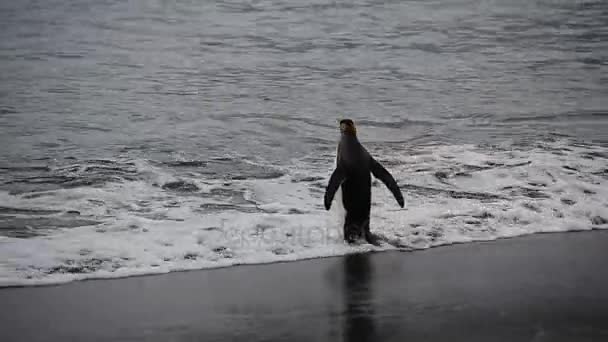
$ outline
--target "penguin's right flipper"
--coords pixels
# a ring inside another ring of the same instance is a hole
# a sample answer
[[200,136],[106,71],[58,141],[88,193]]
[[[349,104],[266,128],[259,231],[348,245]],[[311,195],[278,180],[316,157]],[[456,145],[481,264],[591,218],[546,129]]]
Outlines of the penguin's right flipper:
[[336,192],[344,180],[345,178],[345,174],[342,168],[336,168],[332,174],[329,181],[325,194],[324,199],[324,203],[326,210],[329,210],[331,206],[331,202],[332,202]]
[[389,172],[378,162],[372,158],[371,161],[370,169],[373,175],[384,183],[392,193],[395,198],[402,209],[404,206],[404,201],[403,196],[395,180]]

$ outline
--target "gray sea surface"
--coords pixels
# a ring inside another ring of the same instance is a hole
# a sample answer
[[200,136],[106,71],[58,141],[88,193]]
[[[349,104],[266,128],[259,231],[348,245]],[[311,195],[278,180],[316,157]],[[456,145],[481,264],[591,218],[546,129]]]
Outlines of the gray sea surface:
[[0,85],[2,163],[10,164],[50,158],[81,157],[112,157],[127,152],[139,157],[168,158],[176,152],[203,158],[234,151],[248,155],[257,155],[280,162],[310,151],[328,148],[336,138],[336,119],[348,117],[358,121],[362,133],[369,141],[413,141],[420,139],[442,142],[475,143],[504,139],[533,140],[552,131],[604,142],[608,141],[608,4],[604,1],[301,1],[277,1],[3,1],[0,7]]

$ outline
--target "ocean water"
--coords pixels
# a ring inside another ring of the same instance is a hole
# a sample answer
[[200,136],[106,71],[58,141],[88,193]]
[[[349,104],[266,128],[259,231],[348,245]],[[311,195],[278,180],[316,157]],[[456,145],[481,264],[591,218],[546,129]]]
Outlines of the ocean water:
[[[155,1],[56,1],[0,2],[0,286],[48,284],[91,278],[104,278],[332,256],[361,251],[425,249],[434,246],[545,232],[608,228],[608,3],[604,1],[482,1],[460,0],[424,1]],[[395,175],[408,205],[401,210],[382,183],[374,184],[371,230],[384,238],[380,247],[364,244],[349,246],[342,241],[339,202],[327,213],[322,206],[323,190],[332,171],[339,134],[336,120],[347,117],[356,122],[362,144]]]

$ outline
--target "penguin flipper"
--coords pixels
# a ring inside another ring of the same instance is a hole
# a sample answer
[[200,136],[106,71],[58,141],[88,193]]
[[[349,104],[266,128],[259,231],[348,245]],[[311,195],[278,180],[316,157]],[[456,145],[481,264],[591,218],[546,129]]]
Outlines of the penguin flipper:
[[401,191],[392,175],[378,162],[375,159],[371,158],[371,163],[370,168],[371,172],[375,177],[383,182],[392,193],[395,198],[402,209],[404,206],[404,200]]
[[334,171],[331,176],[324,196],[324,203],[326,210],[329,210],[331,206],[331,202],[332,202],[336,192],[344,180],[345,178],[345,174],[342,168],[337,167]]

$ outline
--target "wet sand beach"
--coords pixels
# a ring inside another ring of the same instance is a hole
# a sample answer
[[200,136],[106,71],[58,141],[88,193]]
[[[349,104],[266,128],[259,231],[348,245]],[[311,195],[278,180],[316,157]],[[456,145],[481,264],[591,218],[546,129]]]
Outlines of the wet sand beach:
[[598,341],[608,338],[608,273],[605,268],[608,257],[608,230],[570,233],[540,234],[497,241],[455,245],[414,252],[394,252],[363,254],[285,263],[246,266],[120,279],[83,281],[57,286],[0,289],[0,323],[0,341],[215,341],[225,340],[240,341],[446,341]]

